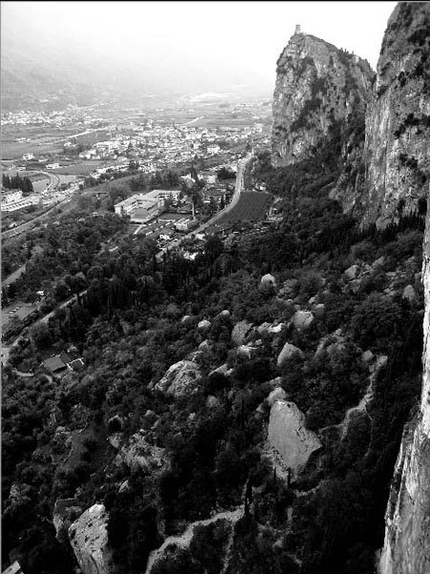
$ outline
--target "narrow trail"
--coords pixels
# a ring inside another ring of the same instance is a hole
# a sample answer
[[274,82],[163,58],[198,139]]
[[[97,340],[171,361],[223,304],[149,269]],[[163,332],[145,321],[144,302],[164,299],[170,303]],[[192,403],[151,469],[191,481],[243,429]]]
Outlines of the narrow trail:
[[[153,566],[158,559],[163,555],[164,551],[168,546],[173,544],[182,548],[188,548],[193,537],[194,529],[199,526],[206,526],[219,520],[227,520],[232,522],[232,528],[228,544],[228,548],[226,554],[227,559],[229,556],[233,542],[234,530],[234,525],[244,514],[243,505],[242,505],[233,511],[227,511],[218,513],[208,519],[195,522],[189,525],[182,535],[176,536],[171,536],[167,538],[159,548],[151,552],[147,564],[145,574],[150,574]],[[228,558],[224,565],[223,571],[224,573],[228,565]]]
[[370,418],[370,416],[367,410],[367,406],[371,400],[373,395],[373,379],[374,378],[370,377],[370,381],[365,393],[365,394],[357,405],[348,409],[343,420],[339,425],[340,431],[340,436],[342,441],[345,438],[349,427],[351,417],[355,413],[360,413],[364,411]]

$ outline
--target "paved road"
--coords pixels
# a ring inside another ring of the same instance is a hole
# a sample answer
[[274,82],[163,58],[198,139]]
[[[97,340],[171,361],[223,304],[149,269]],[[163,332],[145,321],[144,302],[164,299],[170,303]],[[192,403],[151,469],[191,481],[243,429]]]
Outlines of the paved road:
[[45,219],[50,216],[53,211],[57,208],[71,201],[71,197],[67,197],[57,203],[47,211],[39,216],[12,229],[2,232],[1,235],[2,239],[6,239],[8,238],[17,236],[27,231],[33,227],[36,221],[40,220],[41,221]]
[[224,209],[220,211],[209,220],[192,233],[198,233],[202,231],[208,227],[212,225],[217,221],[223,216],[234,208],[237,204],[239,200],[241,192],[244,190],[244,175],[245,169],[252,157],[252,154],[250,154],[245,158],[238,162],[238,169],[237,171],[235,189],[232,198],[230,202]]
[[232,198],[229,204],[206,222],[200,226],[179,239],[174,241],[156,255],[157,261],[161,260],[164,252],[178,246],[183,240],[203,231],[207,228],[215,223],[224,215],[233,209],[239,201],[240,195],[244,188],[244,175],[245,169],[252,157],[252,152],[246,157],[238,162],[238,169],[237,171],[235,189]]
[[27,262],[24,264],[11,274],[3,280],[2,281],[2,286],[6,286],[12,283],[18,279],[25,271],[26,270]]

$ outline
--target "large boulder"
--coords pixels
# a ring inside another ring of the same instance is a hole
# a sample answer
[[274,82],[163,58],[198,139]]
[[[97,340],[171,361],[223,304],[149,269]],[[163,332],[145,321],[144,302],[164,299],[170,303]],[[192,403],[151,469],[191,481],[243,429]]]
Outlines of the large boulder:
[[289,402],[282,400],[276,400],[271,407],[268,434],[268,439],[271,447],[277,451],[282,458],[283,463],[289,468],[293,479],[297,477],[306,464],[311,454],[315,451],[321,448],[322,444],[315,433],[305,428],[305,416],[298,408],[295,403]]
[[345,269],[344,275],[345,279],[349,281],[356,279],[357,279],[360,273],[360,269],[358,265],[356,264],[355,264],[351,266],[346,270]]
[[211,322],[205,318],[198,323],[198,330],[201,331],[206,332],[210,329],[211,325]]
[[415,303],[417,299],[417,295],[415,290],[413,286],[412,285],[408,285],[403,289],[402,298],[405,299],[411,304]]
[[304,355],[303,351],[299,348],[290,343],[286,342],[278,357],[277,362],[278,367],[285,365],[288,361],[296,357],[303,359]]
[[247,336],[252,328],[252,324],[246,321],[240,321],[233,327],[231,338],[233,343],[237,346],[243,345]]
[[276,290],[276,282],[274,276],[270,274],[266,274],[261,278],[259,286],[259,291],[263,293],[270,294],[275,294]]
[[237,356],[242,358],[249,359],[253,358],[255,356],[256,352],[256,351],[255,347],[252,347],[248,345],[241,345],[237,348],[236,352]]
[[267,274],[263,276],[260,281],[260,285],[266,284],[270,284],[274,286],[276,285],[276,281],[274,276],[270,274]]
[[160,391],[165,394],[178,398],[197,392],[201,375],[198,364],[193,361],[184,360],[178,362],[171,366],[159,382],[154,385],[154,389]]
[[70,542],[81,570],[83,574],[113,574],[114,570],[112,559],[112,554],[108,546],[108,535],[107,531],[108,515],[103,504],[95,504],[83,513],[69,528],[68,533]]
[[299,310],[295,312],[292,318],[293,323],[295,328],[299,331],[305,331],[309,329],[314,322],[315,318],[312,312],[303,310]]
[[225,309],[219,313],[219,317],[226,319],[230,318],[231,315],[229,310]]

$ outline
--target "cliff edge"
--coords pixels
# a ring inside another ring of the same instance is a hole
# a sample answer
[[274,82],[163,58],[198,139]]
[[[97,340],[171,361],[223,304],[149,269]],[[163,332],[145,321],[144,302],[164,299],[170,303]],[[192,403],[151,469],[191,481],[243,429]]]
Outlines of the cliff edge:
[[430,55],[430,4],[405,2],[397,5],[390,18],[384,36],[377,68],[377,75],[370,104],[367,109],[364,159],[366,167],[366,186],[361,201],[362,221],[364,225],[375,222],[378,227],[383,227],[403,211],[415,211],[421,198],[426,198],[429,191],[428,179],[430,166],[429,151],[430,121],[430,69],[428,63]]
[[430,199],[429,197],[424,245],[422,278],[424,283],[425,311],[423,330],[424,336],[423,363],[423,381],[420,406],[415,418],[405,428],[397,461],[385,518],[386,526],[384,545],[380,560],[380,574],[427,574],[430,570]]
[[272,163],[274,167],[286,166],[314,156],[326,142],[352,131],[361,123],[364,135],[364,115],[372,81],[374,74],[367,61],[337,48],[333,45],[313,36],[296,31],[283,51],[277,62],[277,76],[273,102]]

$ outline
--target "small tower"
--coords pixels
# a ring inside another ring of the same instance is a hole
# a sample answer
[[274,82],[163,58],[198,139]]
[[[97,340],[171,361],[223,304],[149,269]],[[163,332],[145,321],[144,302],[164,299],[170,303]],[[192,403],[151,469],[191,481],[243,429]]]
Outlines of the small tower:
[[296,25],[295,30],[295,34],[301,34],[301,27],[300,25]]

